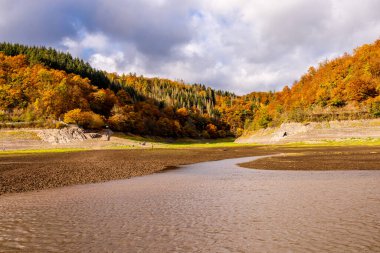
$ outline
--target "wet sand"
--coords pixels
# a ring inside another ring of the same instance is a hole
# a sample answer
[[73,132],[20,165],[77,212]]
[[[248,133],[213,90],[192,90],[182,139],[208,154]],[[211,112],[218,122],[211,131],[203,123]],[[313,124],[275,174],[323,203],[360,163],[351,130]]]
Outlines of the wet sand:
[[[180,165],[200,162],[233,158],[284,153],[289,155],[282,157],[275,157],[261,160],[251,163],[244,163],[243,167],[262,169],[296,169],[300,170],[317,169],[321,170],[338,169],[380,169],[379,163],[380,159],[380,147],[341,147],[319,148],[291,148],[264,146],[262,147],[216,148],[202,149],[179,149],[175,150],[165,149],[143,150],[104,150],[67,153],[0,156],[0,195],[8,193],[24,192],[72,185],[102,182],[151,174],[157,172]],[[297,157],[293,154],[302,154]]]
[[66,153],[22,155],[10,156],[0,156],[0,194],[31,191],[72,185],[101,182],[119,179],[123,179],[151,174],[157,172],[180,165],[206,161],[275,153],[277,151],[268,151],[264,149],[230,149],[183,149],[173,150],[165,149],[143,150],[105,150]]
[[257,169],[280,170],[380,170],[380,147],[374,147],[372,148],[334,149],[328,150],[324,149],[308,150],[301,151],[301,152],[285,154],[281,156],[275,156],[248,162],[239,165],[243,167]]
[[244,169],[233,164],[251,161],[253,157],[233,160],[228,160],[188,165],[181,168],[147,176],[96,184],[91,184],[0,196],[0,252],[209,252],[380,252],[380,171],[277,171]]

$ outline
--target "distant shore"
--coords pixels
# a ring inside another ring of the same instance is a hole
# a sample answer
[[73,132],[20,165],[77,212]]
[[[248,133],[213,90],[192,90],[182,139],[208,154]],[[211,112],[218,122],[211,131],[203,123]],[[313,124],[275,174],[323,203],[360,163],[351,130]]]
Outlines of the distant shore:
[[248,146],[242,147],[175,149],[141,149],[119,150],[97,150],[73,152],[53,153],[15,154],[0,156],[0,194],[15,193],[82,184],[102,182],[119,179],[123,179],[151,174],[170,168],[174,168],[180,165],[215,160],[244,157],[277,154],[282,154],[286,155],[262,159],[250,163],[242,164],[243,167],[259,169],[306,170],[360,169],[380,169],[380,146],[370,147],[311,147],[307,148],[270,146]]
[[380,119],[363,119],[361,120],[350,120],[332,121],[316,122],[294,123],[295,122],[284,123],[277,127],[271,127],[254,131],[246,131],[241,137],[237,138],[235,142],[240,143],[251,143],[277,145],[281,144],[298,143],[323,143],[328,144],[332,142],[341,143],[344,145],[373,143],[380,144]]

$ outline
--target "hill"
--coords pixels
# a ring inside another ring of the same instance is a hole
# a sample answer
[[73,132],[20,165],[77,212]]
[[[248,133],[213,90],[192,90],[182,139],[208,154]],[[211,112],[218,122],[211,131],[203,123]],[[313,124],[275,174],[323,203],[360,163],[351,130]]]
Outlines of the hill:
[[[47,67],[39,63],[31,63],[25,55],[10,56],[0,53],[0,122],[28,122],[40,126],[49,126],[60,119],[68,123],[76,123],[86,128],[99,128],[108,123],[114,130],[129,132],[142,135],[152,135],[176,137],[205,137],[209,138],[224,137],[230,133],[227,125],[212,115],[214,91],[205,92],[204,88],[190,87],[166,80],[139,78],[132,75],[125,77],[126,83],[122,85],[104,89],[93,85],[89,79],[72,73]],[[161,88],[170,94],[171,101],[157,100],[152,97],[159,92],[153,92],[149,89],[165,84],[171,88]],[[191,98],[198,102],[197,106],[190,102]],[[199,93],[191,93],[191,89],[198,89]],[[190,94],[187,98],[177,94]]]
[[290,87],[286,86],[281,92],[277,92],[270,98],[268,102],[263,104],[257,109],[251,122],[245,130],[253,130],[263,128],[270,126],[278,126],[285,122],[299,122],[318,121],[364,119],[380,117],[380,39],[374,43],[369,45],[364,45],[356,49],[353,55],[345,54],[341,57],[328,61],[319,64],[318,68],[310,67],[308,72]]
[[26,46],[17,44],[0,43],[0,121],[5,125],[25,124],[51,127],[63,120],[67,123],[75,123],[87,128],[100,128],[108,125],[115,130],[141,135],[151,135],[167,137],[216,138],[232,135],[239,136],[244,132],[248,132],[263,128],[280,126],[284,122],[298,122],[366,119],[380,117],[380,39],[372,44],[357,48],[352,55],[345,54],[341,57],[321,63],[317,68],[311,66],[308,72],[290,87],[286,86],[279,92],[254,92],[240,97],[230,92],[215,90],[200,84],[189,85],[181,81],[176,81],[160,78],[148,78],[131,73],[120,75],[94,69],[82,60],[51,48]]

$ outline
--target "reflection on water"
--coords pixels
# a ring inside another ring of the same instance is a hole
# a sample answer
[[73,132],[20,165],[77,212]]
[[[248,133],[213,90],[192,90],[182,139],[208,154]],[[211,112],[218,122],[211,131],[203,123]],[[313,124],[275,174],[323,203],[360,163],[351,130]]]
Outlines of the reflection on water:
[[380,171],[346,171],[312,172],[264,171],[239,168],[234,163],[252,160],[252,158],[243,158],[197,164],[159,174],[136,178],[105,183],[70,187],[36,192],[9,195],[0,197],[0,252],[170,252],[318,252],[322,251],[337,252],[380,252]]

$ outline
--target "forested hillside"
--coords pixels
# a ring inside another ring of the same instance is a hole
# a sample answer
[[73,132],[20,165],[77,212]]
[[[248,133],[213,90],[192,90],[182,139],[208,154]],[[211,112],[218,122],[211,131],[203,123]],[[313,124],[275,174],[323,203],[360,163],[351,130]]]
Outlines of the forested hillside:
[[280,92],[275,93],[270,99],[269,103],[264,103],[260,107],[254,114],[252,122],[246,128],[253,129],[264,128],[268,126],[277,126],[284,122],[298,122],[371,118],[380,117],[380,39],[374,43],[369,45],[364,45],[356,49],[353,55],[345,54],[341,57],[328,61],[319,64],[318,68],[310,67],[307,73],[290,87],[287,86]]
[[25,55],[30,63],[32,65],[37,63],[42,64],[47,67],[58,70],[63,70],[69,73],[73,73],[85,77],[89,78],[93,84],[101,88],[109,88],[111,84],[107,77],[105,72],[94,69],[89,64],[78,58],[74,58],[68,53],[60,52],[52,48],[40,47],[31,47],[19,44],[4,43],[0,43],[0,51],[9,56]]
[[1,122],[39,122],[43,125],[62,119],[69,123],[77,123],[87,128],[99,128],[108,123],[113,129],[137,134],[181,137],[185,136],[194,137],[225,137],[229,132],[228,126],[216,118],[200,111],[195,107],[175,107],[156,100],[138,95],[134,96],[137,92],[130,94],[128,89],[121,88],[116,91],[99,88],[91,84],[90,80],[75,74],[69,74],[64,71],[48,68],[40,64],[31,64],[24,55],[12,56],[6,56],[0,52],[0,96]]
[[[100,128],[108,124],[115,130],[144,135],[152,135],[178,137],[211,138],[224,137],[230,133],[228,125],[211,115],[215,98],[214,91],[207,93],[207,89],[200,87],[193,87],[182,85],[166,80],[159,81],[157,85],[171,84],[172,88],[167,90],[171,99],[158,100],[154,98],[153,94],[159,94],[149,90],[154,87],[155,79],[138,78],[132,75],[123,78],[127,81],[118,87],[114,86],[110,89],[99,88],[91,83],[90,79],[71,73],[50,68],[38,63],[31,63],[26,55],[8,56],[0,52],[0,122],[36,122],[40,125],[46,125],[61,119],[68,123],[76,123],[87,128]],[[177,94],[190,94],[193,89],[199,90],[200,95],[194,94],[188,97],[180,96],[176,99]],[[192,103],[197,100],[197,104]]]
[[68,123],[76,123],[87,128],[101,128],[107,124],[114,130],[143,135],[154,135],[170,137],[216,138],[231,135],[240,136],[243,131],[279,125],[284,122],[294,121],[299,122],[344,119],[375,118],[380,116],[380,40],[372,44],[363,46],[355,50],[353,55],[346,54],[339,58],[321,63],[317,68],[311,67],[308,72],[290,87],[286,86],[281,92],[255,92],[242,96],[223,91],[217,91],[200,84],[189,85],[182,82],[159,78],[148,78],[134,74],[120,75],[93,69],[89,64],[66,53],[59,52],[54,49],[41,47],[30,47],[17,44],[0,43],[0,122],[35,122],[39,125],[50,125],[60,119]]

